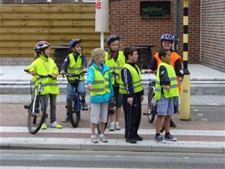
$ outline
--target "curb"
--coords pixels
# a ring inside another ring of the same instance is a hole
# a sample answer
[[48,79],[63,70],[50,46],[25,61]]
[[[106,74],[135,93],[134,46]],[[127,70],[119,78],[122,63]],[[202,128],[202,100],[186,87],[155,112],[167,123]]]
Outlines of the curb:
[[147,141],[139,142],[136,144],[131,144],[127,143],[123,140],[109,140],[109,143],[96,143],[98,144],[91,143],[89,139],[68,139],[60,138],[62,139],[50,138],[40,138],[32,139],[24,138],[26,139],[14,138],[4,138],[6,139],[1,138],[0,145],[0,149],[36,149],[67,150],[82,150],[105,151],[126,151],[131,152],[135,151],[142,152],[161,152],[184,153],[198,153],[221,154],[225,154],[225,144],[221,143],[203,142],[184,141],[160,143],[156,143],[155,141]]

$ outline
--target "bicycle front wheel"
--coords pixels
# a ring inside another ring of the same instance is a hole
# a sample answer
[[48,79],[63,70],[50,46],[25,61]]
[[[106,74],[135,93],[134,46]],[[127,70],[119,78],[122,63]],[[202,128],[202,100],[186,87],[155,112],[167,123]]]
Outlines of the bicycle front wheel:
[[68,106],[68,112],[71,122],[72,126],[75,128],[79,126],[80,118],[80,111],[77,111],[75,106],[73,105],[76,105],[74,100],[72,98],[72,100]]
[[43,110],[44,110],[44,104],[42,99],[40,95],[36,95],[38,96],[34,96],[34,98],[33,98],[28,110],[28,118],[27,123],[28,129],[31,134],[36,134],[39,130],[41,127],[41,126],[45,119],[45,114]]
[[147,112],[148,116],[148,120],[151,124],[153,122],[155,118],[156,112],[155,113],[156,109],[155,107],[156,105],[155,100],[153,99],[154,95],[154,91],[153,88],[149,88],[148,95],[148,105]]

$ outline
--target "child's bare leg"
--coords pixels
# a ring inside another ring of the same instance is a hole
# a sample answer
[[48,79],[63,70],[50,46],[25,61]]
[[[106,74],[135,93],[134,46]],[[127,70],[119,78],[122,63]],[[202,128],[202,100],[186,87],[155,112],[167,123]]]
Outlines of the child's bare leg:
[[96,124],[92,123],[90,125],[92,135],[95,135]]
[[161,127],[162,129],[163,116],[159,115],[158,114],[156,121],[156,133],[160,133]]
[[100,122],[100,128],[101,134],[104,134],[105,130],[105,127],[106,123],[102,122]]
[[170,124],[171,116],[166,116],[165,118],[164,125],[165,129],[165,133],[169,133],[170,131]]

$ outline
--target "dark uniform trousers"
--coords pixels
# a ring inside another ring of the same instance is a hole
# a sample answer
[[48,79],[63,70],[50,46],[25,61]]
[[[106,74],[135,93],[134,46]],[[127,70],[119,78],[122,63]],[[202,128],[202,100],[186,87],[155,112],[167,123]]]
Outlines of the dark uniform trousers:
[[123,94],[123,107],[125,115],[124,117],[125,121],[125,138],[128,139],[132,139],[136,137],[137,135],[137,134],[141,119],[141,96],[139,95],[134,95],[133,98],[133,103],[131,107],[127,102],[128,95]]

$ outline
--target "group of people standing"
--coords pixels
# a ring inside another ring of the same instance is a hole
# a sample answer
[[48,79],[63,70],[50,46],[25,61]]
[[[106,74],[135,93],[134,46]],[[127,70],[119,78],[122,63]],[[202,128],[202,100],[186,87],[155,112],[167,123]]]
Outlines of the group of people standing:
[[[105,51],[99,48],[94,49],[91,53],[91,58],[88,63],[87,59],[82,53],[81,39],[74,39],[69,42],[71,53],[66,57],[62,66],[60,74],[72,73],[81,75],[78,87],[78,91],[81,95],[82,99],[82,109],[86,109],[87,105],[85,98],[85,84],[84,73],[87,72],[87,87],[90,92],[90,116],[91,142],[96,143],[100,141],[105,142],[109,142],[105,134],[105,125],[109,119],[109,131],[120,130],[120,116],[123,106],[125,125],[125,138],[128,143],[134,144],[138,141],[144,140],[138,133],[141,120],[141,112],[142,102],[144,98],[144,89],[141,80],[141,69],[137,66],[138,54],[137,49],[133,47],[127,47],[120,51],[120,39],[118,35],[110,35],[107,40],[108,49]],[[155,98],[157,102],[157,111],[156,128],[155,141],[160,142],[165,140],[176,141],[176,138],[170,134],[170,126],[171,116],[178,111],[178,106],[179,86],[183,77],[181,62],[181,57],[171,49],[174,42],[174,36],[170,34],[165,34],[161,36],[161,50],[155,54],[150,64],[150,68],[146,71],[153,72],[157,69],[156,78],[156,90]],[[50,98],[50,127],[63,128],[56,120],[56,96],[59,92],[57,84],[58,69],[53,59],[50,58],[50,46],[48,42],[44,41],[39,41],[34,48],[36,58],[27,68],[32,75],[42,74],[51,74],[53,75],[44,86],[42,93],[43,98],[45,98],[45,111],[47,110],[48,98]],[[67,105],[72,96],[73,85],[67,84]],[[98,123],[100,127],[100,134],[96,134],[96,126]],[[159,133],[164,125],[165,131],[164,137]],[[47,116],[46,121],[42,126],[42,129],[47,129]],[[69,117],[66,112],[64,121],[67,121]]]

